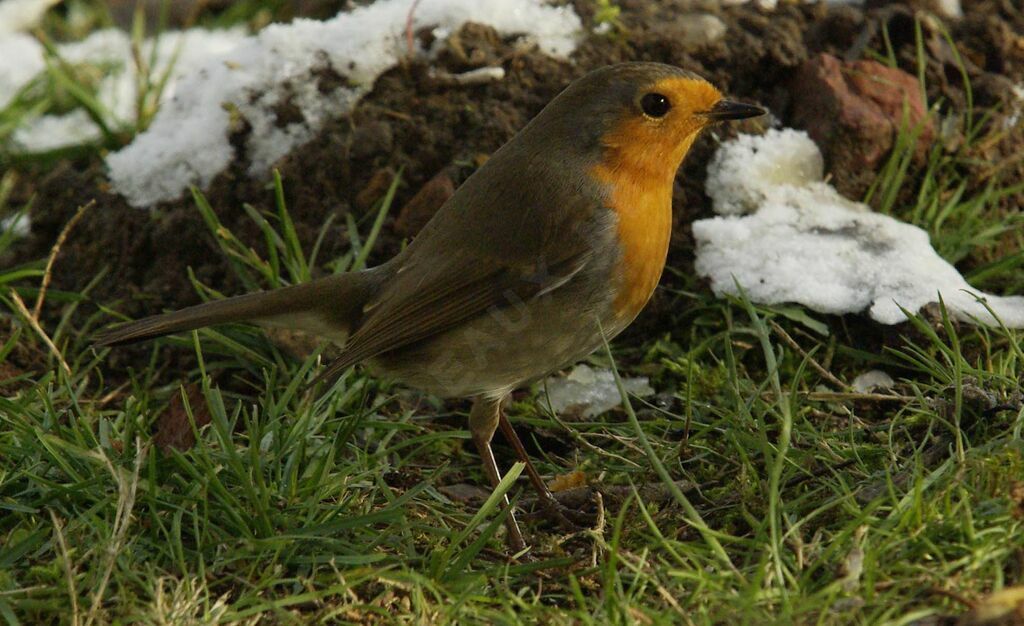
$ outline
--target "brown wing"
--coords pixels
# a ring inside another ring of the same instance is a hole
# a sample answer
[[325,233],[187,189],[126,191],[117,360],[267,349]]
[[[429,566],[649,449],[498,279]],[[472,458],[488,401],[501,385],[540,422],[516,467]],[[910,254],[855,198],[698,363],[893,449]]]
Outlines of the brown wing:
[[590,165],[580,160],[568,167],[564,158],[568,148],[547,146],[543,139],[550,134],[543,127],[532,124],[503,147],[456,191],[406,250],[388,264],[390,277],[364,309],[364,315],[338,359],[316,380],[331,380],[351,365],[449,330],[491,309],[551,291],[571,280],[595,254],[594,242],[605,238],[594,231],[613,227],[603,207],[603,190],[586,174]]
[[587,263],[591,252],[587,249],[566,251],[549,264],[545,262],[527,266],[497,265],[492,258],[472,258],[463,256],[455,261],[442,261],[427,272],[401,271],[379,299],[368,304],[363,324],[349,339],[342,353],[314,382],[333,381],[348,367],[377,355],[397,349],[446,331],[490,310],[525,301],[544,293],[548,293],[571,280]]

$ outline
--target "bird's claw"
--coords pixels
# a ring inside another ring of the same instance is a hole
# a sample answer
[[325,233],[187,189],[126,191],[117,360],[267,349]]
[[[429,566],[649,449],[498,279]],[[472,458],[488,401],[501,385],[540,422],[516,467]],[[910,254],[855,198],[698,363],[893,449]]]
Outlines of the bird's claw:
[[533,515],[542,517],[554,523],[566,532],[578,532],[594,528],[598,515],[587,510],[569,507],[560,502],[554,495],[548,493],[538,499],[538,509]]

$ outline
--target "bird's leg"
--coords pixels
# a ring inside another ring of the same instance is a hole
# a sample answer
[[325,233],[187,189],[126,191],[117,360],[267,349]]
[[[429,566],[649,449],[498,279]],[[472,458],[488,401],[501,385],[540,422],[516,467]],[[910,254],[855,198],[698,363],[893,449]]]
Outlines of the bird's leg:
[[519,460],[524,463],[530,481],[538,495],[538,500],[543,510],[551,516],[553,520],[566,530],[578,530],[580,525],[587,525],[585,521],[578,523],[570,519],[570,517],[583,519],[585,515],[577,515],[556,500],[530,459],[523,444],[500,406],[498,412],[498,423],[505,437],[513,447]]
[[[493,487],[497,489],[501,476],[491,446],[491,441],[498,425],[500,412],[501,401],[482,397],[475,400],[469,416],[469,427],[472,437],[482,461],[484,470]],[[508,510],[505,522],[508,533],[508,541],[512,549],[516,552],[523,550],[526,545],[507,496],[504,496],[503,507]]]

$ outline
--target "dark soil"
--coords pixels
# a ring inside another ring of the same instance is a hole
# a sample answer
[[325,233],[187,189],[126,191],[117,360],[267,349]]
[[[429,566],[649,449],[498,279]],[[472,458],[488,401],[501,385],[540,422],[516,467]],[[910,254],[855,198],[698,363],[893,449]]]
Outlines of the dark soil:
[[[379,78],[374,89],[351,114],[328,125],[316,140],[278,163],[285,185],[287,201],[302,241],[309,247],[329,216],[353,214],[368,228],[374,206],[399,168],[403,173],[393,209],[374,256],[377,262],[393,254],[403,243],[393,224],[400,208],[437,174],[444,171],[457,185],[571,81],[595,67],[626,60],[650,60],[678,65],[703,75],[733,97],[767,105],[788,126],[790,103],[801,94],[792,79],[799,64],[815,53],[827,52],[842,58],[864,58],[886,49],[882,33],[886,30],[900,67],[916,75],[914,9],[904,3],[873,2],[869,8],[784,5],[771,13],[747,6],[708,10],[728,26],[726,37],[715,43],[688,43],[683,31],[698,1],[621,0],[621,25],[610,35],[590,35],[568,62],[520,47],[485,27],[468,24],[444,50],[436,64],[452,73],[496,63],[506,68],[506,79],[486,85],[455,86],[434,78],[419,62],[396,67]],[[79,292],[101,272],[106,272],[88,296],[135,318],[199,301],[186,270],[191,268],[199,280],[229,295],[243,290],[189,197],[142,212],[108,191],[101,159],[95,158],[35,169],[23,165],[14,203],[36,196],[31,236],[0,264],[10,266],[43,258],[76,207],[93,199],[97,204],[72,232],[55,267],[54,288]],[[1009,1],[968,1],[966,18],[946,24],[970,75],[975,106],[1010,105],[1010,84],[1024,82],[1024,14]],[[704,135],[678,175],[675,202],[676,233],[670,253],[670,266],[691,274],[693,251],[689,222],[711,212],[702,190],[704,173],[716,141],[740,130],[757,131],[763,122],[750,122]],[[217,178],[205,194],[225,225],[255,250],[264,250],[263,236],[242,210],[243,203],[273,211],[273,194],[267,178],[250,179],[241,165]],[[927,17],[925,28],[929,100],[945,108],[963,109],[967,100],[955,58],[941,34],[937,18]],[[637,338],[672,332],[677,312],[668,291],[662,289],[629,333]],[[319,259],[330,260],[346,247],[345,219],[335,219]],[[1024,141],[1019,135],[993,144],[991,159],[1021,151]],[[593,3],[577,0],[576,9],[592,29]],[[82,305],[79,316],[95,312]],[[674,281],[668,272],[663,285]]]

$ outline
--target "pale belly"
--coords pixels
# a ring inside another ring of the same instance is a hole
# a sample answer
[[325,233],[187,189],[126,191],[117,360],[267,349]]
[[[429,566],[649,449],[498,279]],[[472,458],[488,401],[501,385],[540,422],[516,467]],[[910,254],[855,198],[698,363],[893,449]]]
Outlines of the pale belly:
[[413,387],[444,397],[485,395],[500,396],[532,380],[584,358],[602,345],[602,326],[611,325],[604,330],[609,339],[621,331],[612,312],[608,295],[587,297],[568,291],[561,293],[555,292],[517,307],[508,307],[485,314],[453,330],[418,344],[376,357],[368,363],[373,371]]
[[497,314],[487,314],[440,336],[372,359],[368,365],[376,374],[442,397],[503,396],[512,390],[585,358],[592,353],[603,348],[605,340],[611,341],[634,320],[635,314],[625,317],[612,306],[612,298],[606,293],[601,302],[592,302],[588,307],[580,307],[579,299],[549,296],[520,309],[503,309]]

